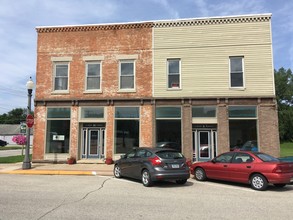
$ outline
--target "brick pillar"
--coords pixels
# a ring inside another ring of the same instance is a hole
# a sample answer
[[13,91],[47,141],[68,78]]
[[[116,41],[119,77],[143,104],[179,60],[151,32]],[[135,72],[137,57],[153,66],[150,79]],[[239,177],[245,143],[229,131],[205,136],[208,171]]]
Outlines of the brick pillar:
[[140,109],[141,109],[140,114],[140,137],[140,147],[152,147],[154,146],[153,139],[153,133],[154,135],[153,128],[153,106],[151,105],[142,105]]
[[33,148],[32,159],[33,161],[42,160],[44,159],[45,150],[45,146],[46,126],[46,107],[44,106],[35,106],[34,113],[34,117],[33,136]]
[[71,114],[70,131],[70,153],[69,151],[70,156],[74,157],[78,159],[79,159],[78,147],[79,147],[78,139],[79,135],[79,130],[78,113],[78,106],[72,106],[71,109]]
[[[114,106],[108,106],[106,109],[107,118],[106,127],[106,143],[105,141],[106,147],[106,157],[110,157],[114,159],[114,155],[115,150],[114,147],[114,122],[115,124],[114,117]],[[115,159],[117,159],[120,157],[116,157]]]
[[230,150],[229,143],[229,125],[228,110],[226,105],[224,104],[219,104],[217,110],[218,129],[217,134],[218,145],[217,146],[218,150],[218,154],[229,151]]
[[186,158],[191,159],[193,158],[193,154],[192,137],[192,110],[191,105],[187,104],[184,104],[182,110],[182,151]]
[[258,109],[259,135],[258,146],[259,144],[259,150],[265,153],[268,153],[273,156],[278,157],[280,156],[280,145],[279,136],[278,121],[278,117],[277,108],[275,104],[261,104]]

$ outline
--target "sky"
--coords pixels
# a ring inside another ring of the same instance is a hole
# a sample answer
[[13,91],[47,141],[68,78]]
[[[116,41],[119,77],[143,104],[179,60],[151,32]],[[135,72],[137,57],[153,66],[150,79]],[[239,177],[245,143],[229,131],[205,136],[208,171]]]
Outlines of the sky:
[[31,76],[35,83],[36,69],[36,62],[37,34],[35,28],[39,26],[75,25],[92,24],[133,22],[142,21],[210,17],[270,13],[272,13],[273,64],[275,69],[283,67],[286,69],[293,69],[293,18],[292,14],[293,10],[293,0],[0,0],[0,111],[0,115],[8,112],[16,108],[27,108],[27,94],[26,83]]

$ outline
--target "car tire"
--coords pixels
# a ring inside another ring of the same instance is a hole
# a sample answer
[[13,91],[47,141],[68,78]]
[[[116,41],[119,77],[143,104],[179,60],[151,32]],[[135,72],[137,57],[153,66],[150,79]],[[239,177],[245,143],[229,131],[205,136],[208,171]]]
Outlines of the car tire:
[[268,181],[267,180],[263,175],[259,174],[255,174],[251,177],[250,181],[251,187],[256,190],[262,191],[266,190],[266,189],[268,185]]
[[153,185],[153,181],[151,180],[151,176],[148,170],[146,169],[145,168],[142,172],[141,178],[142,182],[142,184],[146,187],[152,186]]
[[286,184],[274,184],[275,187],[282,188],[286,186]]
[[207,179],[206,174],[203,168],[198,167],[198,169],[197,167],[194,171],[194,176],[196,180],[201,181],[205,181]]
[[114,176],[117,178],[121,178],[122,177],[121,172],[121,167],[120,169],[119,165],[116,164],[114,167]]
[[175,181],[177,182],[175,183],[182,185],[186,183],[187,181],[187,179],[180,179]]

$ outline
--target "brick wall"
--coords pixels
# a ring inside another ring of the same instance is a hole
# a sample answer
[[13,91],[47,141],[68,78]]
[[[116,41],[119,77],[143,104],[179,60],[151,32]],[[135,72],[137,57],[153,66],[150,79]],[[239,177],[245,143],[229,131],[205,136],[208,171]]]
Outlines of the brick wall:
[[[86,31],[38,33],[37,60],[37,76],[36,99],[69,99],[73,98],[78,99],[107,98],[111,97],[118,98],[151,97],[152,93],[152,28],[134,28],[132,29],[123,29]],[[136,93],[121,93],[117,92],[119,88],[119,61],[115,55],[137,55],[136,66]],[[98,94],[84,94],[85,77],[85,62],[83,59],[84,56],[103,56],[102,67],[102,93]],[[53,67],[51,57],[71,57],[69,80],[69,94],[61,95],[51,94],[53,85]]]
[[259,107],[258,117],[259,119],[259,150],[266,153],[270,154],[276,157],[280,157],[280,145],[279,138],[278,121],[278,117],[277,112],[276,105],[272,104],[261,104]]

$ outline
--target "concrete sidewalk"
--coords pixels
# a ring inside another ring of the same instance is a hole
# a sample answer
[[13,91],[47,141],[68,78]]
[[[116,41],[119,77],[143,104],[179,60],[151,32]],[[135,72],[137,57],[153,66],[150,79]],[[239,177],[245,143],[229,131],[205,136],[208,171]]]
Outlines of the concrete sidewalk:
[[113,169],[114,165],[113,164],[109,165],[105,164],[78,164],[80,163],[70,165],[66,164],[41,163],[32,163],[32,167],[31,169],[23,170],[22,167],[22,162],[18,163],[8,164],[0,164],[0,174],[15,174],[38,175],[90,175],[109,176],[113,176]]

